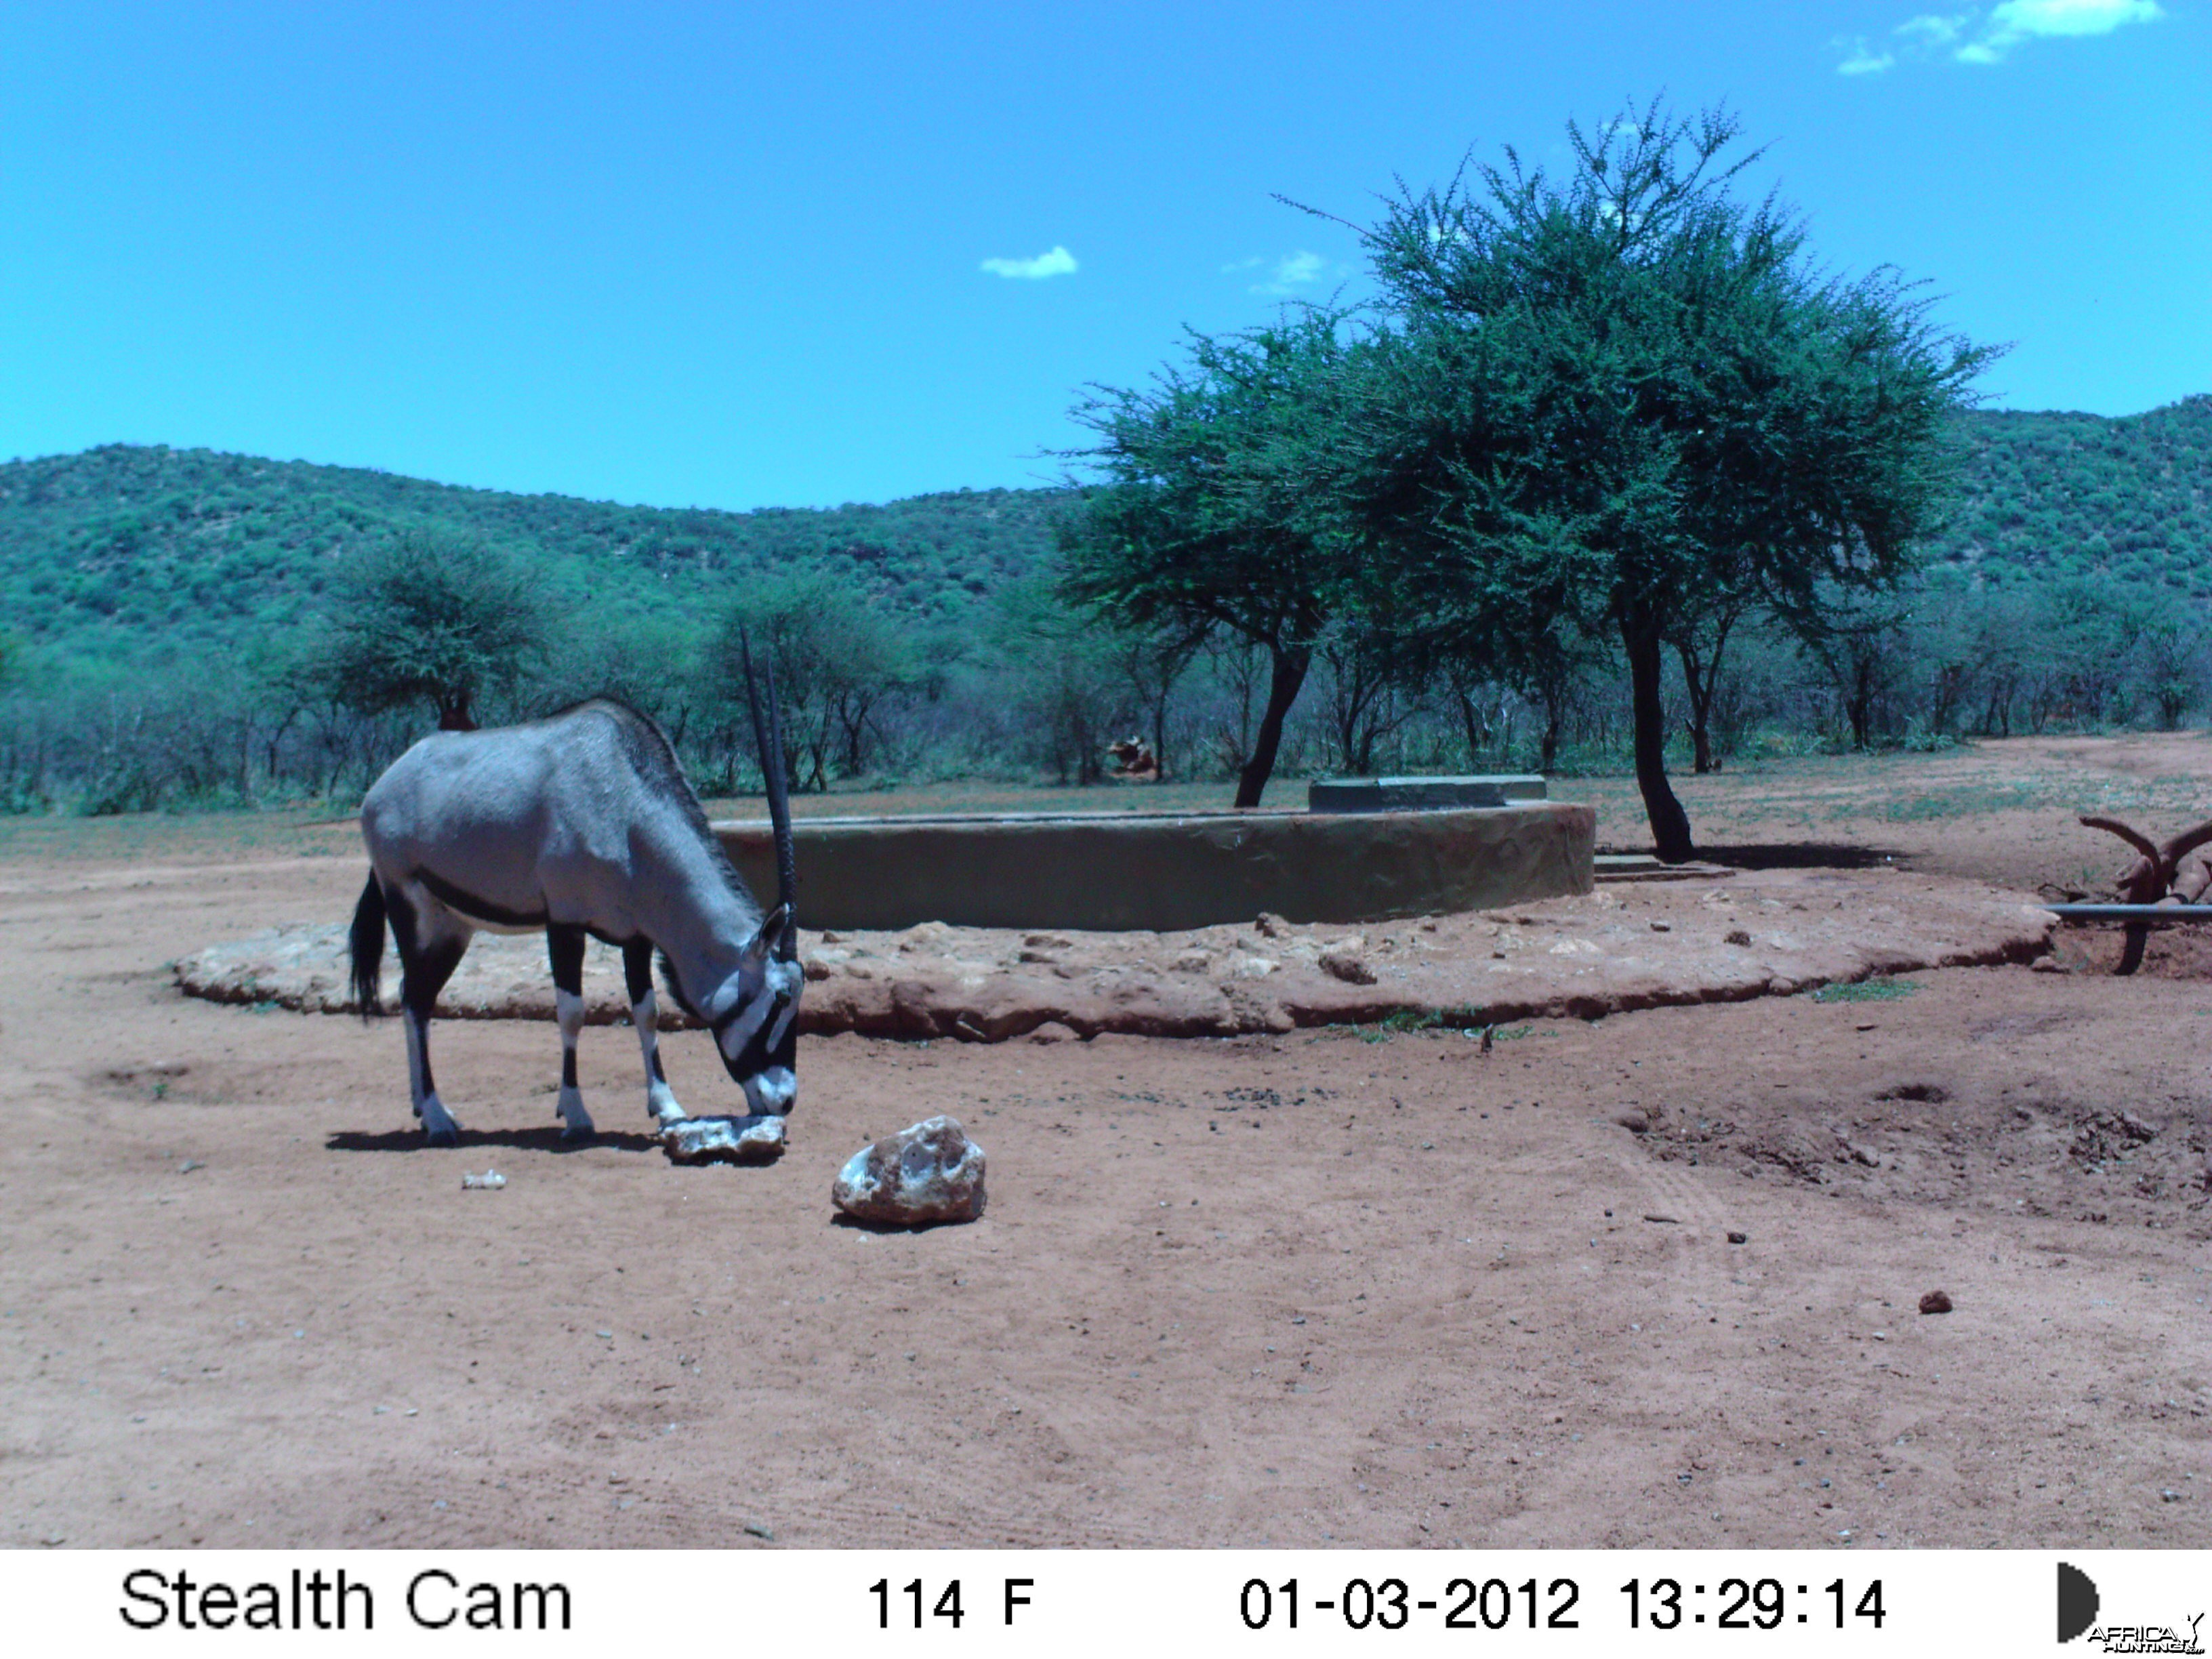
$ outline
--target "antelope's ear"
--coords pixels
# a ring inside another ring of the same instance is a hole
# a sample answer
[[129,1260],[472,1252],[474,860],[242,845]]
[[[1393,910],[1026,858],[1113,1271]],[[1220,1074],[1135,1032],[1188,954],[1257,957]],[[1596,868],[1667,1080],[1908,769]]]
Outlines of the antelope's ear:
[[748,960],[763,960],[774,953],[791,926],[791,907],[786,902],[778,906],[764,918],[756,933],[744,947],[744,954]]

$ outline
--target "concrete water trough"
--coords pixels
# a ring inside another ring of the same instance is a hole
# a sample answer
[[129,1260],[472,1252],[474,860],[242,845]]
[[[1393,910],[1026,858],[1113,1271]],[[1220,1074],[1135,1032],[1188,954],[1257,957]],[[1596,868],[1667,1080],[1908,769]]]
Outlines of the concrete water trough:
[[[1173,814],[1075,813],[801,818],[795,823],[801,921],[810,928],[895,930],[929,921],[974,927],[1179,931],[1275,914],[1291,922],[1350,922],[1494,908],[1592,890],[1595,809],[1537,799],[1493,806],[1334,812],[1263,809]],[[733,861],[757,893],[775,892],[771,832],[766,821],[735,821],[714,826]]]

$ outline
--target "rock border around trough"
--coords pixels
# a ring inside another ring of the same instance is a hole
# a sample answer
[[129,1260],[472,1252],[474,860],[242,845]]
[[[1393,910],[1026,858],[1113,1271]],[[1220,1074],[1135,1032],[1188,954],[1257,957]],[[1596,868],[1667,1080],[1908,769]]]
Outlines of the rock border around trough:
[[[1893,871],[1749,872],[1712,882],[1623,883],[1522,906],[1356,927],[1292,924],[1279,917],[1173,933],[985,930],[928,923],[895,932],[826,931],[805,936],[802,1032],[994,1042],[1028,1036],[1225,1036],[1399,1019],[1469,1025],[1543,1018],[1584,1018],[1667,1006],[1739,1000],[1926,969],[2027,962],[2047,952],[2057,919],[2023,896],[1976,884]],[[344,927],[337,922],[292,927],[198,952],[175,965],[185,994],[217,1001],[345,1014]],[[540,939],[479,936],[440,1003],[441,1018],[552,1018],[554,1000]],[[603,1024],[627,1018],[618,951],[594,945],[586,961],[586,1017]],[[663,1006],[664,1028],[690,1024]]]

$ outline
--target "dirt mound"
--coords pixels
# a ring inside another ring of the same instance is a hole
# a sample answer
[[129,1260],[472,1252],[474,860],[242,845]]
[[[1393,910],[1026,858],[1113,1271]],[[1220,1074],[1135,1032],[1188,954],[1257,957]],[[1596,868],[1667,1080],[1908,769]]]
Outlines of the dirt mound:
[[[997,1042],[1057,1025],[1077,1035],[1225,1036],[1378,1021],[1477,1025],[1534,1018],[1588,1017],[1669,1005],[1733,1001],[1928,968],[2025,961],[2049,950],[2052,918],[2021,897],[1971,882],[1877,871],[1770,870],[1698,882],[1625,883],[1510,909],[1353,927],[1291,925],[1275,918],[1176,933],[1025,933],[923,925],[900,932],[805,935],[804,1031]],[[322,1012],[355,1012],[346,988],[343,927],[298,925],[198,951],[177,963],[177,983],[191,996]],[[468,1018],[550,1018],[553,994],[539,939],[480,936],[441,999],[441,1015]],[[618,951],[594,944],[586,958],[585,994],[595,1023],[626,1017]],[[665,1026],[688,1023],[664,1006]]]

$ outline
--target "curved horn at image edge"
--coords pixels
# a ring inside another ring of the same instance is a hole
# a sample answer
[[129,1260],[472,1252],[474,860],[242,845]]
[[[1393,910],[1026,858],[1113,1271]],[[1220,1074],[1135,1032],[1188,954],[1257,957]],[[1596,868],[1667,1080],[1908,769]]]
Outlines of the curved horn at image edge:
[[[749,633],[740,628],[740,643],[750,707],[775,841],[778,883],[777,904],[789,919],[776,948],[778,956],[786,961],[795,959],[797,951],[795,847],[790,819],[788,781],[785,769],[779,702],[771,661],[757,678],[750,650]],[[760,697],[759,678],[767,679],[768,707],[764,721]]]

